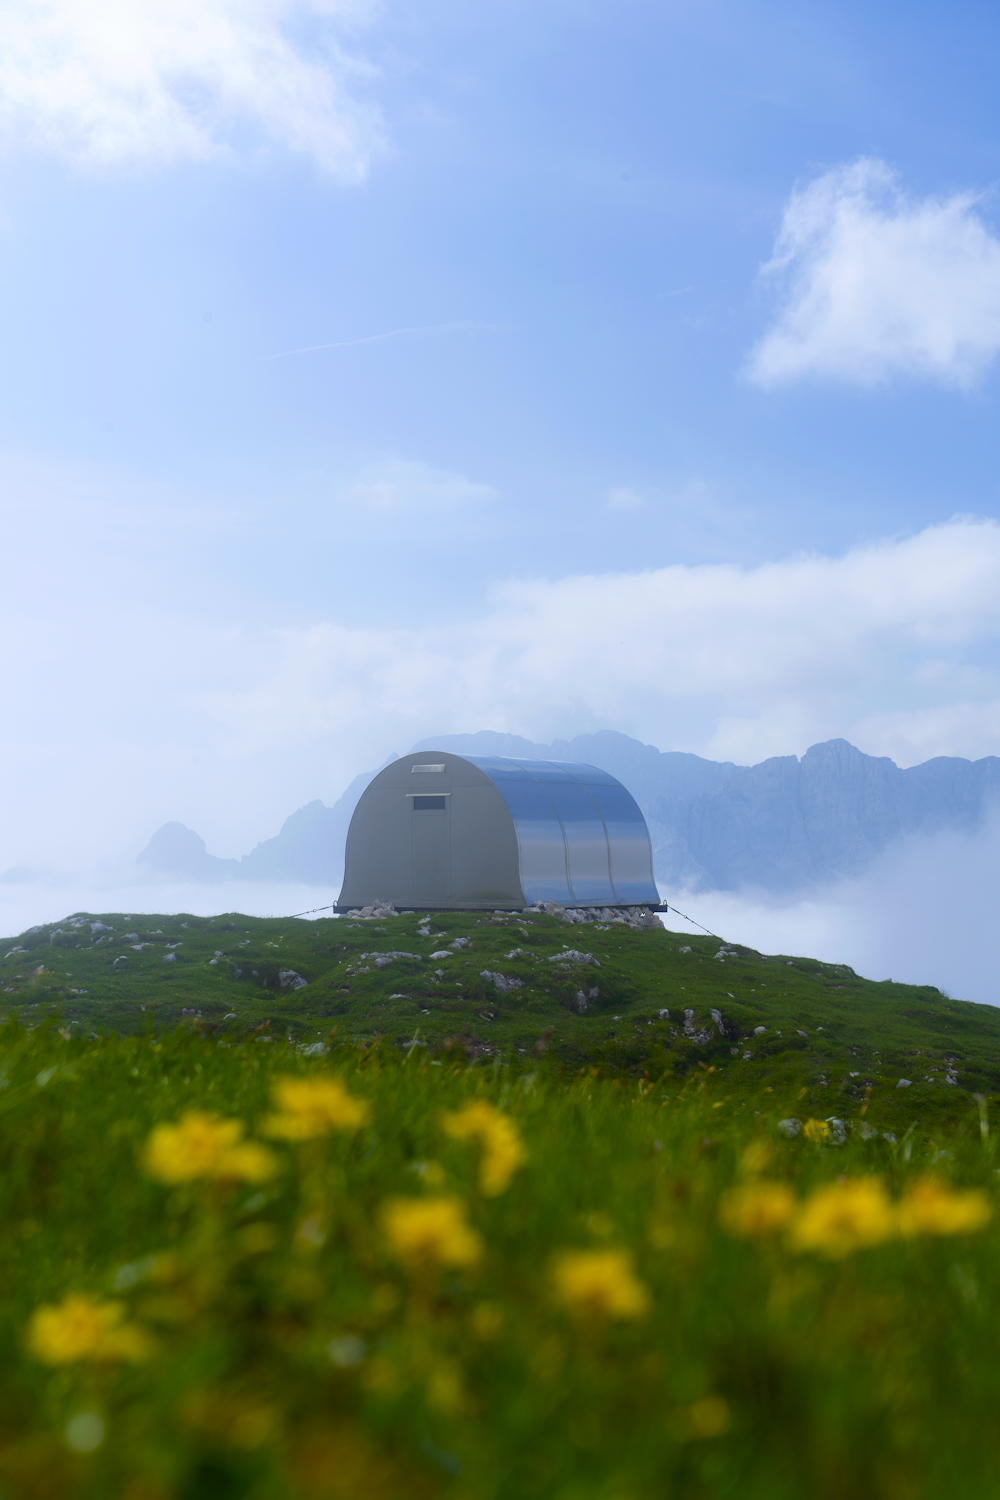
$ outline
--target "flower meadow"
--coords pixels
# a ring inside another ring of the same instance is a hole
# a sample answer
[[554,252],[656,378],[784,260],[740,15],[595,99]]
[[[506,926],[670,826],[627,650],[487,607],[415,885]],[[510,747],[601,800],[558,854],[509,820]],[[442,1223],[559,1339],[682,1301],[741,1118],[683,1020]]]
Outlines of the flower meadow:
[[564,1070],[546,1060],[472,1062],[462,1053],[330,1045],[321,1055],[272,1040],[226,1044],[189,1030],[142,1038],[72,1039],[57,1027],[0,1027],[0,1148],[3,1154],[0,1471],[1,1500],[411,1500],[650,1500],[667,1495],[765,1500],[996,1496],[1000,1471],[996,1339],[1000,1220],[987,1099],[946,1135],[913,1128],[895,1140],[851,1122],[808,1121],[794,1134],[777,1127],[797,1106],[769,1089],[737,1101],[707,1069],[684,1078]]

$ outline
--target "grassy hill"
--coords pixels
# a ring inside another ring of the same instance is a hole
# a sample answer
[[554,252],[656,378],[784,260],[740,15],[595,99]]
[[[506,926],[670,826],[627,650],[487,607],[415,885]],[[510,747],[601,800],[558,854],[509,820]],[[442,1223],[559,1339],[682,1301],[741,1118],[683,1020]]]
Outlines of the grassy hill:
[[0,1015],[35,1021],[56,1014],[71,1034],[156,1032],[184,1023],[207,1028],[218,1040],[261,1036],[308,1045],[356,1041],[489,1058],[529,1057],[546,1048],[568,1067],[594,1063],[680,1079],[711,1068],[738,1106],[767,1091],[825,1116],[858,1117],[890,1131],[924,1119],[958,1120],[974,1110],[968,1094],[1000,1092],[1000,1009],[951,999],[934,988],[864,980],[848,968],[799,957],[765,955],[707,938],[607,923],[572,925],[553,915],[416,914],[379,920],[264,920],[233,913],[206,920],[188,915],[131,918],[113,914],[87,915],[33,929],[0,948]]
[[843,968],[614,924],[570,925],[554,916],[433,916],[315,922],[101,915],[35,929],[1,949],[0,1075],[0,1495],[5,1500],[567,1500],[843,1500],[950,1500],[957,1482],[975,1500],[993,1500],[1000,1457],[994,1309],[1000,1300],[1000,1208],[990,1116],[996,1104],[998,1012],[921,988],[867,982]]

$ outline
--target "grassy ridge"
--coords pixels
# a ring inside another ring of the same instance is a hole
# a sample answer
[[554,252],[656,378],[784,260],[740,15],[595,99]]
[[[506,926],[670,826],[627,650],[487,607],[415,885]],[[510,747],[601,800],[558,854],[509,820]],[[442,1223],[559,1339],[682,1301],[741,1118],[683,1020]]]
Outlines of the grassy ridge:
[[[762,1077],[736,1097],[723,1072],[694,1067],[684,1080],[571,1073],[550,1062],[469,1062],[462,1048],[435,1059],[422,1049],[344,1045],[319,1058],[286,1041],[220,1039],[202,1031],[91,1040],[9,1023],[0,1029],[0,1352],[0,1492],[12,1499],[126,1500],[412,1500],[658,1500],[665,1494],[759,1500],[938,1499],[954,1492],[993,1496],[999,1459],[994,1318],[1000,1285],[995,1152],[978,1114],[948,1131],[913,1129],[897,1143],[855,1130],[841,1146],[818,1124],[787,1140],[777,1123],[802,1103]],[[241,1122],[217,1148],[173,1128],[193,1109]],[[327,1114],[280,1090],[288,1077],[326,1088]]]
[[[30,1022],[57,1013],[70,1033],[162,1031],[186,1020],[215,1029],[214,1035],[236,1041],[257,1031],[318,1045],[336,1028],[336,1038],[444,1050],[450,1045],[473,1057],[530,1058],[541,1044],[571,1067],[594,1062],[683,1078],[699,1067],[715,1067],[734,1097],[747,1098],[763,1087],[775,1088],[815,1113],[865,1119],[895,1132],[916,1120],[961,1120],[972,1107],[967,1094],[1000,1091],[1000,1010],[950,999],[934,988],[865,981],[846,967],[728,947],[722,958],[718,940],[607,924],[570,925],[553,916],[410,915],[381,922],[266,920],[230,914],[210,920],[181,915],[134,918],[106,914],[34,929],[0,948],[0,1013]],[[558,958],[565,948],[591,954],[599,966]],[[412,953],[379,966],[371,954]],[[515,983],[504,990],[485,972]]]

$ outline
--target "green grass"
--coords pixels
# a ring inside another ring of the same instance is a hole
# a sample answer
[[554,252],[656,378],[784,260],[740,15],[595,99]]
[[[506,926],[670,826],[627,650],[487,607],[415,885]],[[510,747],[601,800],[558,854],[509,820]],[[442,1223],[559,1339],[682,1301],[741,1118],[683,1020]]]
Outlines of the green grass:
[[[438,1055],[457,1049],[472,1058],[530,1059],[542,1045],[567,1066],[591,1065],[684,1078],[700,1068],[714,1067],[735,1099],[745,1102],[763,1087],[801,1098],[798,1111],[855,1119],[867,1100],[866,1120],[896,1133],[915,1122],[958,1123],[970,1109],[968,1094],[1000,1092],[1000,1009],[951,999],[934,988],[864,980],[845,967],[738,948],[738,957],[717,958],[718,940],[620,926],[570,925],[554,917],[433,914],[425,937],[420,914],[378,922],[266,920],[231,914],[208,920],[185,915],[126,919],[105,913],[76,928],[54,923],[10,940],[0,950],[0,1013],[30,1023],[55,1014],[73,1034],[162,1031],[184,1022],[214,1028],[212,1035],[237,1041],[258,1031],[304,1044],[378,1039],[400,1051],[412,1041]],[[566,947],[592,953],[601,967],[547,961]],[[359,954],[393,951],[417,954],[378,968]],[[482,971],[518,978],[523,986],[501,994]],[[470,946],[441,961],[429,956],[466,937]],[[292,970],[309,983],[284,989],[278,976]],[[596,988],[584,1014],[578,1014],[576,996]],[[114,932],[91,935],[96,920]],[[690,1009],[695,1041],[683,1027]],[[517,947],[530,956],[504,957]]]
[[[895,1200],[926,1172],[996,1202],[994,1145],[965,1090],[950,1088],[946,1113],[891,1140],[856,1128],[841,1147],[780,1134],[781,1118],[814,1112],[801,1087],[847,1116],[844,1094],[799,1083],[856,1035],[950,1039],[964,1012],[934,997],[930,1014],[905,1015],[916,1001],[875,986],[831,994],[819,966],[726,962],[724,981],[705,947],[681,956],[673,936],[618,933],[620,974],[655,975],[668,999],[681,984],[698,992],[697,1009],[744,974],[759,981],[731,1012],[741,1021],[839,1016],[844,1035],[760,1061],[689,1066],[680,1043],[670,1041],[647,1076],[562,1066],[553,1059],[397,1048],[389,1026],[380,1045],[340,1044],[324,1057],[308,1056],[276,1026],[236,1036],[178,1027],[159,1035],[76,1037],[54,1023],[0,1026],[0,1496],[22,1500],[421,1500],[660,1500],[667,1495],[709,1500],[931,1500],[995,1496],[1000,1452],[995,1326],[1000,1296],[1000,1225],[855,1247],[840,1259],[795,1246],[782,1231],[757,1240],[725,1231],[718,1210],[729,1188],[763,1180],[788,1186],[801,1203],[823,1185],[878,1179]],[[238,1119],[264,1142],[276,1077],[337,1077],[370,1112],[361,1127],[297,1144],[272,1141],[277,1174],[262,1183],[156,1182],[143,1164],[149,1131],[195,1107]],[[32,1314],[75,1293],[115,1301],[152,1346],[141,1364],[86,1358],[49,1365],[29,1351]],[[483,1249],[475,1264],[415,1267],[393,1249],[382,1219],[387,1200],[456,1197]],[[622,1251],[646,1301],[636,1317],[588,1316],[562,1299],[554,1265],[568,1251]],[[493,1104],[522,1138],[527,1158],[498,1197],[480,1191],[478,1146],[448,1135],[443,1116],[472,1102]],[[300,962],[342,936],[341,925],[303,932]],[[590,1018],[567,1016],[556,1028],[566,1049],[580,1045]],[[531,1042],[529,1023],[504,1013],[505,1036]],[[539,951],[568,935],[565,928],[538,923]],[[782,993],[757,1001],[760,974],[779,980]],[[628,1016],[632,1030],[650,1004],[637,995]],[[496,934],[468,923],[486,952]],[[877,1116],[877,1084],[864,1120]]]
[[[23,933],[0,951],[0,1246],[0,1500],[598,1500],[843,1500],[948,1500],[954,1489],[993,1500],[1000,1456],[994,1326],[1000,1299],[1000,1220],[971,1230],[852,1242],[841,1259],[794,1237],[815,1191],[878,1183],[896,1204],[927,1174],[994,1207],[999,1169],[988,1124],[1000,1100],[1000,1012],[920,987],[865,981],[844,967],[741,950],[720,959],[718,940],[622,927],[570,926],[554,917],[415,916],[360,922],[103,915]],[[195,1108],[236,1120],[276,1156],[276,1175],[263,1182],[155,1181],[143,1154],[151,1131]],[[75,1294],[111,1301],[150,1352],[146,1360],[42,1359],[30,1336],[35,1312]],[[338,1078],[370,1113],[361,1127],[298,1143],[268,1140],[276,1078]],[[387,1203],[453,1198],[483,1251],[471,1264],[409,1264],[386,1230]],[[636,1316],[589,1316],[560,1297],[559,1257],[569,1251],[614,1251],[637,1293]],[[493,1105],[523,1142],[527,1158],[498,1197],[483,1194],[476,1142],[451,1138],[443,1117],[473,1101]],[[726,1193],[764,1181],[797,1203],[789,1223],[757,1238],[724,1228]],[[837,1123],[783,1134],[787,1119]],[[599,966],[559,958],[566,948],[592,953]],[[523,981],[503,993],[482,971]],[[368,954],[415,953],[378,968]]]

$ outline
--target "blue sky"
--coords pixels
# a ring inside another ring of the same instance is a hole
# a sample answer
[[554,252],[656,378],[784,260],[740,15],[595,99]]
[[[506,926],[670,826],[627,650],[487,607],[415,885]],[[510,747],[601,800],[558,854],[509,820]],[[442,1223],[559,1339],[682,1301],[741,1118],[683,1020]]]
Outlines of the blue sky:
[[355,773],[432,734],[496,727],[540,738],[615,727],[667,748],[750,762],[839,734],[908,765],[934,754],[988,755],[1000,747],[997,354],[1000,350],[1000,130],[995,102],[1000,16],[986,4],[676,4],[596,0],[298,4],[295,0],[12,1],[0,23],[0,382],[0,459],[7,583],[2,610],[11,723],[5,766],[4,866],[128,857],[168,817],[198,828],[216,854],[241,854],[312,796],[332,801]]

